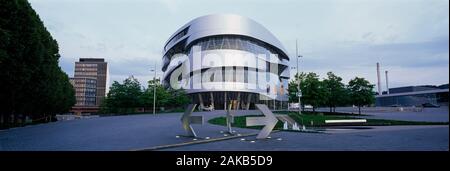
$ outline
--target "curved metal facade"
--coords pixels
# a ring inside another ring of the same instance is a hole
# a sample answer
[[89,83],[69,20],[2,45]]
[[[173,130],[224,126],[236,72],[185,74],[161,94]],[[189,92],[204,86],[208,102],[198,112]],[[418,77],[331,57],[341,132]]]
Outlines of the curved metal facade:
[[[191,64],[186,66],[190,68],[189,73],[180,76],[180,78],[188,80],[186,91],[190,94],[194,103],[200,103],[200,107],[209,104],[217,109],[224,108],[229,100],[234,100],[238,101],[238,108],[244,108],[248,109],[256,103],[265,103],[275,109],[282,108],[287,105],[288,96],[287,92],[289,76],[288,55],[281,43],[267,30],[261,25],[250,19],[238,15],[222,14],[220,15],[210,15],[197,18],[189,22],[179,29],[169,38],[164,47],[163,52],[163,63],[162,70],[164,74],[162,82],[165,86],[169,86],[171,78],[179,70],[183,70],[187,61]],[[250,81],[253,75],[256,75],[256,79],[260,79],[261,72],[270,80],[264,83],[268,86],[252,85],[256,83]],[[210,61],[196,69],[192,66],[198,61]],[[258,56],[258,54],[276,54],[275,58],[266,58]],[[194,47],[201,49],[201,56],[196,56]],[[210,54],[215,54],[219,59],[204,58]],[[201,80],[203,85],[199,88],[192,85]],[[205,89],[204,86],[214,87],[220,84],[220,88]],[[200,76],[200,80],[196,79],[198,75],[203,75],[209,73],[208,78]],[[249,65],[248,61],[256,61],[256,65]],[[274,89],[275,94],[268,94],[269,90]],[[277,68],[277,71],[270,71],[269,68]],[[184,54],[184,57],[180,57],[175,54]],[[217,61],[222,61],[217,64],[212,64]]]

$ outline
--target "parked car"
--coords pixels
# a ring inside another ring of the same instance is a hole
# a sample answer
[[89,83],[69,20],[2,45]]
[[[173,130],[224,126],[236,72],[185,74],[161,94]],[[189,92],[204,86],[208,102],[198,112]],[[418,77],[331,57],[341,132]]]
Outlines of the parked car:
[[313,109],[313,106],[311,105],[305,105],[304,108],[307,109]]
[[299,108],[299,104],[297,103],[290,103],[289,106],[290,109],[298,109]]

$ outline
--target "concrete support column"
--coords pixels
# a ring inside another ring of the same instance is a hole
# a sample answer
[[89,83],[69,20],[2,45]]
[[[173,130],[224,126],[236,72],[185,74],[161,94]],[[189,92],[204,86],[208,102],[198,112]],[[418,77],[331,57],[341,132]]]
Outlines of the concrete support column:
[[247,98],[246,110],[249,110],[250,105],[251,101],[252,94],[250,92]]
[[237,99],[237,107],[234,109],[239,110],[240,108],[240,98],[241,100],[240,96],[240,92],[238,92]]
[[212,92],[210,92],[210,97],[211,105],[214,109],[214,97]]
[[224,110],[228,109],[227,108],[227,92],[224,92]]
[[204,109],[204,105],[203,100],[201,94],[202,93],[198,93],[199,100],[200,104],[200,108]]
[[273,110],[276,110],[276,101],[277,100],[273,99]]

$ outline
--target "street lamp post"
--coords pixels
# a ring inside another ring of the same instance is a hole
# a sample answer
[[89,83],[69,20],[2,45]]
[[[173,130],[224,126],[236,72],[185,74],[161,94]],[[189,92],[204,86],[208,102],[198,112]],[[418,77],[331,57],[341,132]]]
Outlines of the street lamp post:
[[153,113],[155,116],[156,112],[156,63],[155,61],[154,69],[150,71],[154,71],[154,75],[153,82],[154,86],[153,84],[154,89],[153,94]]
[[300,116],[301,114],[301,94],[302,96],[300,85],[301,82],[299,72],[299,58],[303,57],[301,56],[303,55],[298,55],[298,47],[297,38],[296,40],[296,49],[297,65],[297,70],[298,88],[297,86],[298,92],[297,91],[298,101],[298,112]]

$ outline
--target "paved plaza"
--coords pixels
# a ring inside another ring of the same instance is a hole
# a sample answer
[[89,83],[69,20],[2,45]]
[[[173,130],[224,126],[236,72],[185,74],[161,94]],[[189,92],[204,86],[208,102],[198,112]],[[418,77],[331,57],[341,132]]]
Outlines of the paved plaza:
[[[166,145],[190,142],[196,142],[191,138],[175,136],[185,134],[180,122],[181,113],[174,113],[170,114],[161,114],[153,115],[149,114],[103,117],[48,123],[4,130],[0,130],[0,151],[13,151],[42,150],[46,151],[63,150],[144,150]],[[163,148],[158,150],[248,150],[281,150],[285,151],[310,150],[316,151],[327,150],[341,151],[346,150],[404,150],[449,151],[449,128],[447,124],[439,126],[398,126],[366,127],[369,129],[355,129],[348,127],[327,130],[322,133],[306,133],[279,131],[271,134],[271,139],[252,142],[259,130],[235,128],[236,132],[243,135],[251,134],[251,136],[241,137],[205,143],[185,145],[169,148]],[[215,111],[211,112],[197,112],[192,115],[205,115],[205,125],[192,125],[200,137],[208,137],[212,140],[225,137],[221,132],[227,129],[222,126],[212,125],[206,122],[211,118],[224,115],[226,111]],[[260,112],[254,111],[241,111],[236,115],[254,114]],[[409,113],[396,114],[405,118]],[[434,118],[433,120],[446,121],[436,114],[439,119]],[[370,116],[382,118],[382,115]],[[447,110],[446,118],[448,122],[448,110]]]
[[[384,128],[380,130],[376,128],[364,131],[352,131],[348,132],[342,131],[338,133],[326,133],[322,134],[312,133],[280,132],[272,134],[272,138],[268,140],[256,141],[255,142],[243,141],[239,139],[234,139],[204,144],[199,144],[166,149],[163,150],[184,150],[188,151],[209,150],[224,150],[255,151],[269,150],[272,151],[443,151],[448,151],[448,126],[427,126],[409,127],[394,127]],[[277,140],[281,137],[281,141]]]

